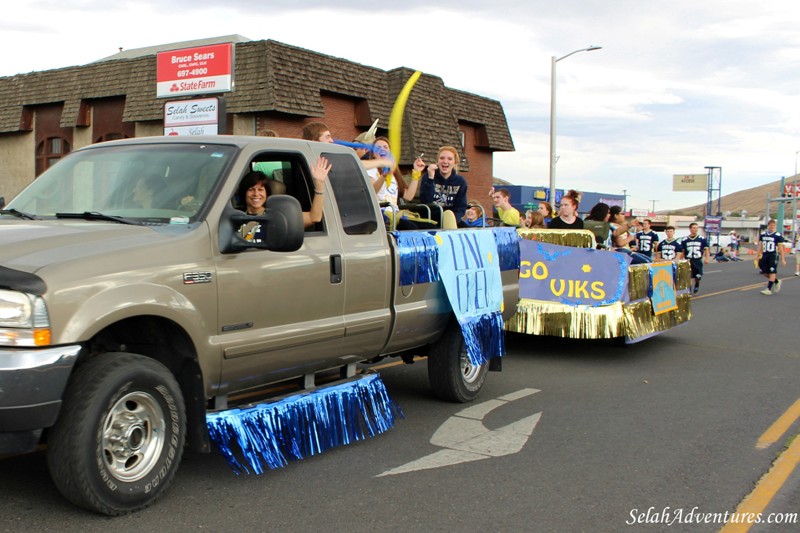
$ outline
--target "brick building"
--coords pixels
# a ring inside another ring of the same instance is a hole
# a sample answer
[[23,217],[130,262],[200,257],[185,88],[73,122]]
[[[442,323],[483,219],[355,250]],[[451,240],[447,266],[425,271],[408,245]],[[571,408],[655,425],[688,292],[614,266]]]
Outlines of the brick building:
[[[0,78],[0,195],[9,200],[67,152],[89,144],[118,138],[163,135],[164,98],[156,98],[156,52],[223,42],[235,42],[234,91],[217,95],[224,97],[227,110],[226,133],[261,136],[268,128],[285,137],[300,137],[304,123],[321,120],[331,128],[335,138],[350,141],[379,118],[379,134],[385,134],[394,100],[414,70],[403,67],[386,71],[270,40],[252,42],[238,35],[127,51],[85,65]],[[423,74],[411,93],[405,112],[402,133],[401,168],[408,170],[416,154],[425,152],[428,163],[433,161],[439,146],[450,145],[459,148],[461,159],[460,171],[478,196],[484,197],[492,183],[493,152],[515,150],[500,102],[447,87],[441,78]]]

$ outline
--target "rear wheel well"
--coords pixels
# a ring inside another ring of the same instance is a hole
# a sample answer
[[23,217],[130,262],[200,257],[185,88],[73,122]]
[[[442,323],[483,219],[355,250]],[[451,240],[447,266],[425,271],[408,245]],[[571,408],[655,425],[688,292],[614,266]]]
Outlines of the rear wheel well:
[[194,450],[206,452],[210,451],[210,445],[205,418],[206,404],[203,378],[197,358],[197,353],[191,338],[183,328],[175,322],[162,317],[146,315],[128,318],[108,326],[96,334],[88,343],[83,358],[90,358],[103,353],[114,352],[125,352],[143,355],[157,360],[169,369],[179,383],[186,407],[187,423],[187,443]]

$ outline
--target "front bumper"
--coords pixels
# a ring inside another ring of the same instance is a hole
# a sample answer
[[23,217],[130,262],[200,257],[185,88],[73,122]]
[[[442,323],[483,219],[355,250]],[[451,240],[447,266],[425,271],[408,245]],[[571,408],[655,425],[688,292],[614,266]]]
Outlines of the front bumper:
[[63,394],[81,348],[80,344],[39,349],[0,349],[0,454],[23,453],[35,449],[42,429],[52,426],[55,422],[59,413]]

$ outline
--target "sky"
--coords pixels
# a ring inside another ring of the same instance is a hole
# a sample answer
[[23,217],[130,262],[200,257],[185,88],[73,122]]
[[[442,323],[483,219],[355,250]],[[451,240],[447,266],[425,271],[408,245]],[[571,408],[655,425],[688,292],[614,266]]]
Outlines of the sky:
[[[81,65],[127,50],[195,39],[237,34],[255,40],[270,39],[386,70],[403,66],[441,77],[447,86],[498,100],[503,106],[516,150],[494,154],[494,175],[516,185],[549,186],[551,59],[557,57],[556,146],[556,187],[627,196],[627,207],[660,211],[706,203],[707,192],[672,192],[673,174],[703,174],[708,166],[720,167],[723,195],[795,175],[800,154],[800,2],[785,0],[673,0],[664,3],[641,0],[492,0],[405,1],[382,4],[339,0],[191,1],[24,0],[15,4],[14,15],[0,19],[0,76]],[[590,46],[602,46],[601,50],[565,55]]]

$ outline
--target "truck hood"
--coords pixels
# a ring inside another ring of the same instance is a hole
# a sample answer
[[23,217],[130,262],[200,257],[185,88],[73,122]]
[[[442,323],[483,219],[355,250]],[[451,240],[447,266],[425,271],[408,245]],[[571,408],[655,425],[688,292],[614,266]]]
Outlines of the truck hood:
[[107,255],[145,245],[151,246],[189,232],[188,226],[160,227],[137,226],[95,221],[48,221],[12,221],[0,224],[0,265],[25,272],[34,273],[53,263],[66,263],[76,259],[86,259],[96,255]]

